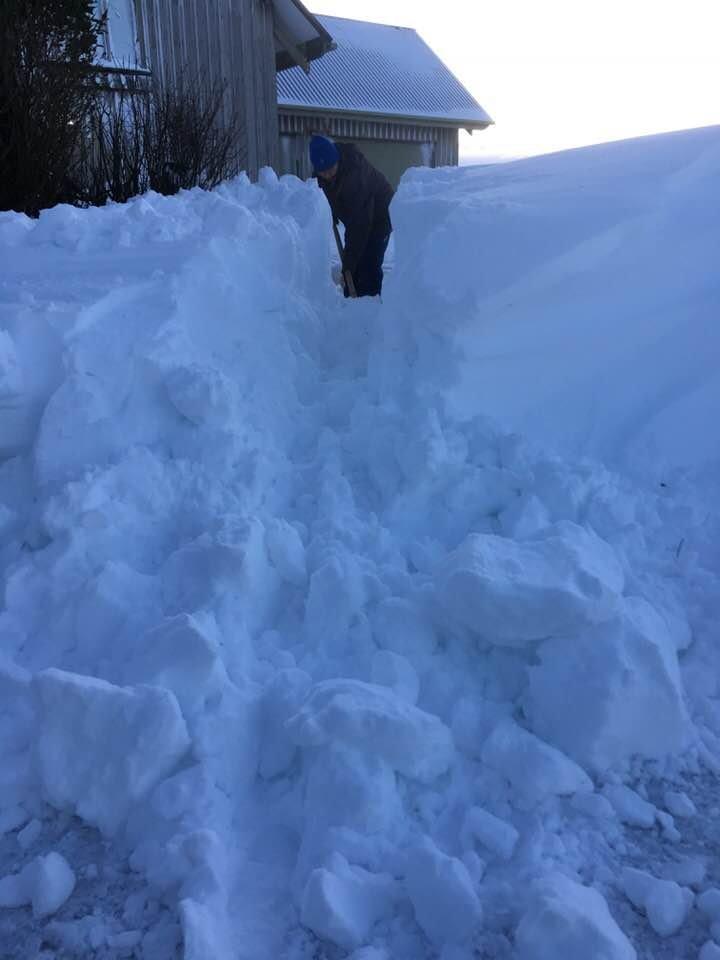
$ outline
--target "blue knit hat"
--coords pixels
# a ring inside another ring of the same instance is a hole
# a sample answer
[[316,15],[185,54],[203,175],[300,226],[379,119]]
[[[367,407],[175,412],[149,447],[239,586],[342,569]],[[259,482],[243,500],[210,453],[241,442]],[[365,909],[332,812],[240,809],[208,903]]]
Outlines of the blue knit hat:
[[331,140],[323,136],[316,135],[311,138],[309,148],[310,158],[315,172],[323,172],[333,167],[339,160],[339,153],[335,143]]

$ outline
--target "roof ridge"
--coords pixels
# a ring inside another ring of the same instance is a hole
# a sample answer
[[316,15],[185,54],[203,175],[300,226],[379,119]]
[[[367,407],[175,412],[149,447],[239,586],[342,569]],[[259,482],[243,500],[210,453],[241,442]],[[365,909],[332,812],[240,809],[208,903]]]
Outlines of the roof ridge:
[[346,22],[361,24],[365,26],[381,27],[387,29],[404,30],[418,34],[416,28],[410,26],[406,26],[398,24],[390,24],[380,23],[376,21],[368,21],[354,18],[338,16],[333,14],[323,14],[315,13],[314,16],[320,19],[342,20]]

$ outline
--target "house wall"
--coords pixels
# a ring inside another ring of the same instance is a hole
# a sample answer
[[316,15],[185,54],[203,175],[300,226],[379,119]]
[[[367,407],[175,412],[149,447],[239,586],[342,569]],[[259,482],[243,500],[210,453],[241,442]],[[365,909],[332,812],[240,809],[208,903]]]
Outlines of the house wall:
[[227,119],[236,110],[241,120],[240,167],[254,178],[262,165],[277,166],[279,145],[277,136],[278,122],[276,92],[275,47],[273,35],[273,10],[269,0],[134,0],[141,60],[152,68],[153,76],[161,82],[175,84],[184,78],[202,77],[211,83],[225,83],[225,114]]
[[304,180],[313,175],[308,153],[310,137],[317,133],[345,142],[355,143],[374,165],[383,172],[395,187],[407,167],[424,165],[433,167],[458,165],[458,129],[391,119],[374,119],[296,112],[281,106],[279,110],[280,154],[278,173],[293,173]]

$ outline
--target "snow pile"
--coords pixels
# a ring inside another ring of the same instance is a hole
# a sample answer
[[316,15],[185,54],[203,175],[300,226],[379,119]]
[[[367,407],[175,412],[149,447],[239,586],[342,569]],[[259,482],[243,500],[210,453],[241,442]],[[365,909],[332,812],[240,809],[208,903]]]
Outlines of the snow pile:
[[[0,525],[3,574],[0,778],[0,930],[9,956],[22,956],[30,937],[77,957],[95,951],[147,960],[351,956],[356,960],[580,957],[630,960],[656,937],[672,939],[680,956],[708,941],[708,923],[691,905],[707,888],[700,823],[711,805],[705,781],[720,769],[717,516],[703,486],[683,471],[642,479],[552,452],[480,416],[459,416],[455,391],[496,292],[538,276],[537,232],[488,275],[466,260],[484,220],[500,214],[492,199],[493,169],[411,176],[396,200],[398,262],[383,303],[343,301],[327,276],[328,213],[317,187],[266,173],[258,186],[241,179],[209,195],[198,191],[82,212],[57,207],[33,223],[13,214],[0,215],[5,272],[0,303]],[[648,328],[619,308],[611,269],[585,235],[601,186],[619,186],[603,217],[624,224],[629,188],[613,147],[585,152],[589,210],[577,198],[554,220],[543,206],[548,168],[559,181],[580,155],[516,164],[519,204],[557,238],[551,274],[594,303],[604,287],[605,322],[641,341]],[[707,188],[706,169],[720,142],[708,132],[625,146],[690,197]],[[593,391],[579,367],[554,427],[572,444],[577,411]],[[705,300],[692,261],[671,302],[705,315],[715,290],[708,279]],[[527,367],[507,365],[505,390],[535,408]],[[670,202],[662,208],[683,251],[687,224]],[[607,410],[603,430],[615,442],[629,422]],[[664,391],[675,342],[672,337],[655,385]],[[645,222],[627,249],[644,251]],[[665,154],[691,158],[669,171]]]
[[[717,364],[720,291],[718,276],[720,197],[717,186],[720,146],[716,127],[496,165],[435,172],[414,169],[405,176],[404,203],[395,210],[399,230],[404,232],[403,283],[417,291],[443,321],[464,327],[462,338],[467,357],[454,398],[459,409],[493,417],[547,445],[647,469],[648,459],[695,465],[720,457],[720,444],[707,433],[705,416],[719,405],[720,381]],[[412,230],[421,221],[429,227]]]

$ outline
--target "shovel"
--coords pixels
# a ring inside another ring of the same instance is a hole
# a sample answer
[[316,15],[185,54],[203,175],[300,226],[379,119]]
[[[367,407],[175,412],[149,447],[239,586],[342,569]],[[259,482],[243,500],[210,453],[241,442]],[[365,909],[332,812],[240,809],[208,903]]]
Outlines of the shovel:
[[[357,298],[357,295],[352,275],[349,271],[343,271],[343,277],[348,293],[351,298]],[[342,266],[344,251],[337,224],[333,221],[333,229],[339,256]]]

